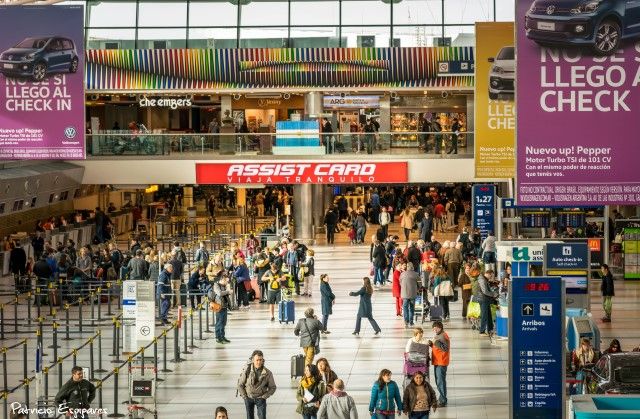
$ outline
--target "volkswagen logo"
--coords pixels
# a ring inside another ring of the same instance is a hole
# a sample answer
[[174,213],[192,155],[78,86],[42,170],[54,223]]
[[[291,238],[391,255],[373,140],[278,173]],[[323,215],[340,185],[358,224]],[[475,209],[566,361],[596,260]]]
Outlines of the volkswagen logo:
[[12,55],[8,55],[7,58],[7,60],[12,61],[13,60],[13,56]]
[[68,127],[64,129],[64,134],[67,139],[73,139],[76,135],[76,129],[73,127]]
[[553,5],[551,5],[547,7],[546,12],[548,15],[552,15],[555,11],[556,7]]

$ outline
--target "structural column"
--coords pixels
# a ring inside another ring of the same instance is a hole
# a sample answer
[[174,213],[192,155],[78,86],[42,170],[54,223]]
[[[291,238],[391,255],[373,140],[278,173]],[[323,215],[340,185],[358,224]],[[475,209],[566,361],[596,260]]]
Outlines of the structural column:
[[302,184],[293,186],[294,197],[293,204],[293,212],[295,228],[295,232],[294,237],[305,241],[313,239],[312,231],[313,221],[313,214],[312,210],[313,204],[312,184]]
[[323,197],[325,186],[326,185],[316,184],[312,186],[313,202],[312,208],[313,218],[313,224],[316,228],[316,229],[323,226],[325,206],[324,204]]
[[323,96],[321,92],[310,92],[305,94],[304,99],[304,113],[306,117],[314,117],[318,118],[323,111]]
[[236,204],[237,212],[239,216],[245,216],[246,214],[247,191],[246,188],[238,187],[235,188],[236,194]]

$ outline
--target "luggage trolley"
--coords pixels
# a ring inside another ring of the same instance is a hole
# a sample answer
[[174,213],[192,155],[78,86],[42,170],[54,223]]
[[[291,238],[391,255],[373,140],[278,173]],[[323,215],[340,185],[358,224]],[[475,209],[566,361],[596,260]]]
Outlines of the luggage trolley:
[[414,308],[414,314],[416,323],[420,320],[421,324],[425,323],[429,312],[430,304],[427,297],[427,288],[420,288],[420,294],[416,296]]
[[[155,366],[131,366],[129,377],[129,392],[130,396],[128,408],[128,418],[137,418],[152,417],[158,419],[157,408],[155,371]],[[152,409],[148,408],[150,404],[154,405]],[[137,370],[141,371],[138,373],[134,372]]]

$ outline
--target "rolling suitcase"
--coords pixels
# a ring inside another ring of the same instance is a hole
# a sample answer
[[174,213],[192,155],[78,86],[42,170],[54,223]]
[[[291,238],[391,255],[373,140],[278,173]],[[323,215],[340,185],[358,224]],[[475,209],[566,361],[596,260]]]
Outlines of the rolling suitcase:
[[444,310],[443,306],[438,304],[439,300],[439,298],[434,301],[434,304],[429,307],[429,313],[430,319],[431,321],[442,320],[444,315]]
[[303,354],[299,354],[291,357],[291,378],[302,377],[304,376],[305,364],[305,358]]
[[282,296],[281,300],[278,304],[278,322],[288,324],[289,322],[294,323],[295,321],[295,301],[288,299],[286,290],[282,290]]

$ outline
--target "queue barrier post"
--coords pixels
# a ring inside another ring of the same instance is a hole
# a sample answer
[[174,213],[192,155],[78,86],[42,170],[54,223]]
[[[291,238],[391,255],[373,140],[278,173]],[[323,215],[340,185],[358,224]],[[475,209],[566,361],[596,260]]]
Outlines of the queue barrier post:
[[184,315],[184,322],[182,326],[183,328],[183,353],[186,354],[192,354],[192,352],[188,350],[188,331],[187,329],[188,315]]
[[27,294],[27,322],[28,326],[31,326],[32,322],[32,307],[31,296],[31,292],[30,290]]
[[71,340],[70,335],[70,317],[69,308],[70,308],[69,304],[65,304],[63,308],[65,311],[65,319],[66,323],[65,330],[65,336],[63,340],[67,341]]
[[14,333],[18,333],[18,306],[19,298],[16,296],[14,300]]
[[101,373],[108,372],[103,368],[102,355],[102,331],[101,329],[97,331],[98,339],[98,368],[95,372]]
[[165,329],[162,333],[163,341],[163,368],[160,372],[167,373],[173,372],[172,370],[168,369],[167,364],[167,332]]
[[79,337],[82,338],[83,328],[83,309],[84,301],[82,297],[78,298],[78,313],[79,333]]
[[113,371],[114,379],[114,406],[112,414],[108,414],[108,417],[123,417],[124,415],[118,412],[118,405],[119,407],[118,398],[118,393],[119,385],[118,387],[119,377],[119,367],[115,367]]

